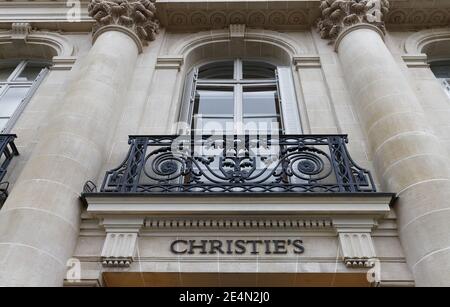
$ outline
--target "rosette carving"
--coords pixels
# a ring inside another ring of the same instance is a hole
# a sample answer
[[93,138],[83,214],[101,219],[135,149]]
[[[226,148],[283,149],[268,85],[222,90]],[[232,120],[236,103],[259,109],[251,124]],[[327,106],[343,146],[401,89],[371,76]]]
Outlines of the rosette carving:
[[145,46],[148,41],[153,41],[155,38],[159,30],[159,22],[156,18],[156,8],[154,4],[155,0],[91,0],[88,9],[89,16],[91,16],[96,22],[93,29],[94,33],[104,26],[111,25],[118,25],[123,26],[133,31],[140,39]]
[[376,26],[385,32],[384,20],[389,10],[389,4],[388,0],[322,0],[320,7],[322,12],[322,16],[318,22],[318,27],[321,37],[325,39],[336,39],[343,29],[359,23],[368,23]]

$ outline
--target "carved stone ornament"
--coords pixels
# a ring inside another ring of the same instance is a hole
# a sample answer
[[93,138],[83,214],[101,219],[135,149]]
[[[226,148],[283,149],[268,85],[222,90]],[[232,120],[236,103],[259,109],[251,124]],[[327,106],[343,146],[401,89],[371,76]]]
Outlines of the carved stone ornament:
[[110,267],[129,267],[133,260],[134,255],[136,247],[138,233],[118,233],[112,232],[114,233],[107,233],[106,239],[104,243],[101,255],[102,261],[103,266]]
[[32,29],[30,23],[24,22],[18,22],[16,23],[12,23],[11,28],[11,38],[14,40],[26,40]]
[[385,30],[384,20],[389,10],[389,4],[388,0],[322,0],[320,7],[322,12],[322,16],[318,22],[318,27],[321,37],[325,39],[336,39],[343,29],[361,23],[366,23],[374,25],[384,32]]
[[159,30],[159,21],[155,18],[156,12],[156,8],[154,4],[155,0],[91,0],[88,9],[89,16],[91,16],[96,22],[93,29],[94,33],[104,26],[113,25],[117,25],[125,27],[131,30],[137,35],[144,45],[147,45],[147,42],[155,40],[156,35]]
[[373,267],[375,263],[376,256],[375,251],[370,233],[339,233],[339,240],[342,251],[342,255],[346,266],[354,268],[363,267]]

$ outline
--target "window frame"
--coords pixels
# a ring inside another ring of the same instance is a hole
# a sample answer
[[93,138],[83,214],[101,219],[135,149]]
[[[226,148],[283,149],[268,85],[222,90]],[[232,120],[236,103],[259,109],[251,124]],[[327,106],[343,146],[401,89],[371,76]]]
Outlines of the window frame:
[[[8,119],[4,127],[0,129],[0,133],[10,133],[21,114],[31,99],[47,73],[52,62],[43,60],[23,59],[8,59],[6,60],[0,60],[0,67],[5,64],[10,65],[15,67],[5,81],[0,81],[0,101],[7,93],[10,88],[28,88],[26,93],[10,117],[0,117],[0,119]],[[29,64],[34,65],[38,64],[43,67],[36,77],[33,81],[24,81],[16,80]]]
[[[429,62],[431,71],[432,71],[435,77],[440,83],[443,89],[447,95],[450,100],[450,59],[441,59],[437,60],[432,61]],[[440,67],[439,66],[449,67],[448,73],[447,71],[448,76],[444,77],[438,75],[438,73],[432,68],[436,67]]]
[[[200,87],[201,89],[210,88],[231,88],[234,95],[234,110],[233,119],[234,127],[232,133],[237,135],[244,134],[244,122],[245,118],[268,118],[268,116],[245,116],[243,110],[243,99],[244,89],[249,88],[256,88],[260,89],[265,87],[276,92],[276,109],[279,113],[269,118],[277,118],[280,128],[280,132],[284,134],[284,128],[283,115],[280,95],[280,89],[277,71],[278,67],[270,62],[259,59],[247,59],[236,58],[232,59],[224,59],[203,63],[194,68],[194,81],[192,85],[191,95],[195,95],[188,100],[193,104],[189,109],[188,122],[190,129],[189,133],[195,132],[195,105],[197,98],[197,91]],[[201,79],[199,76],[199,71],[202,67],[216,63],[231,62],[232,60],[234,64],[234,68],[233,79]],[[244,74],[243,69],[244,65],[244,61],[252,61],[264,63],[275,67],[275,75],[273,79],[244,79]],[[223,120],[230,118],[229,116],[223,116]],[[231,133],[231,131],[224,130],[224,133]],[[214,118],[222,118],[218,116],[214,116]],[[183,102],[186,103],[186,97]],[[208,118],[204,116],[201,118]]]
[[443,87],[449,99],[450,99],[450,78],[438,78],[438,79],[441,83],[441,84]]

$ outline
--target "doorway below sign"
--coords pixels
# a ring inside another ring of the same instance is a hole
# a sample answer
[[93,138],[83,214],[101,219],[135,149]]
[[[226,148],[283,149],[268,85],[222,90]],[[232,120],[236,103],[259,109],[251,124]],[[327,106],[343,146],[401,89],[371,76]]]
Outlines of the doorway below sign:
[[146,272],[142,273],[134,272],[105,272],[103,275],[104,286],[109,287],[371,287],[364,273],[341,273],[337,274],[327,273],[170,273]]

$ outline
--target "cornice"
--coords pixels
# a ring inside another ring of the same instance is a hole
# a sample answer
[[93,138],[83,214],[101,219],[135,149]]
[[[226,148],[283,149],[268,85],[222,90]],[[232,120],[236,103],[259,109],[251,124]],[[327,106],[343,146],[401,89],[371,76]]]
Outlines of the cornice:
[[[184,197],[180,196],[167,197],[169,196],[124,195],[101,193],[84,194],[84,200],[88,204],[87,213],[99,216],[106,215],[133,215],[176,214],[177,216],[197,214],[208,214],[212,215],[223,214],[301,214],[315,215],[344,214],[371,215],[383,217],[390,211],[389,207],[393,199],[393,194],[377,193],[366,193],[318,195],[290,196],[269,196],[264,194],[260,197],[253,196],[232,196],[208,195]],[[214,197],[214,206],[211,206],[211,197]]]
[[[214,0],[193,1],[179,0],[156,0],[157,16],[161,22],[162,26],[174,31],[193,31],[227,27],[231,24],[245,24],[249,27],[262,28],[277,30],[307,29],[313,26],[320,15],[320,0],[292,0],[288,1],[280,0],[236,0],[232,1]],[[10,29],[13,22],[30,22],[32,26],[41,29],[56,30],[70,32],[90,32],[94,24],[94,20],[88,16],[87,6],[90,0],[81,0],[80,5],[81,11],[79,21],[69,22],[66,17],[73,1],[62,0],[48,1],[36,0],[32,1],[16,0],[0,2],[0,29]],[[450,26],[450,1],[442,0],[429,1],[417,0],[390,0],[390,10],[385,20],[387,30],[414,30],[432,27],[439,27]]]

